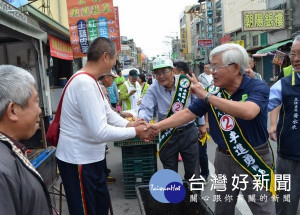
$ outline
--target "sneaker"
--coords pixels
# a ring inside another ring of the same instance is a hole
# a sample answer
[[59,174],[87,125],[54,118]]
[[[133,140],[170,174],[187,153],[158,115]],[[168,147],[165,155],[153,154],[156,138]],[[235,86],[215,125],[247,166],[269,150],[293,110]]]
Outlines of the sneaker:
[[106,182],[109,183],[116,183],[116,179],[114,177],[108,176],[106,178]]

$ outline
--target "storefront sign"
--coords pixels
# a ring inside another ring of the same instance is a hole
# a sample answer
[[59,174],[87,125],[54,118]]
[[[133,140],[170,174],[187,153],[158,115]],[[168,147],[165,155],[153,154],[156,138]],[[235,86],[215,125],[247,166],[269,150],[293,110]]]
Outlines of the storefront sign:
[[212,40],[210,39],[207,40],[203,39],[202,40],[198,40],[198,48],[202,47],[203,48],[211,48],[212,46]]
[[182,54],[186,54],[187,52],[187,41],[186,28],[181,28],[180,33],[181,37],[180,35],[181,41],[180,40],[181,50]]
[[244,44],[244,40],[237,40],[235,41],[230,41],[227,43],[233,43],[238,44],[243,47],[245,47]]
[[243,25],[243,31],[247,31],[258,30],[260,31],[274,29],[283,29],[285,26],[285,17],[284,10],[257,10],[253,11],[242,11]]
[[225,36],[220,39],[220,43],[223,44],[228,43],[229,42],[231,38],[229,34]]
[[118,7],[114,7],[115,22],[116,26],[117,37],[115,42],[117,47],[117,51],[120,52],[121,50],[121,43],[120,38],[121,40],[120,34],[119,19],[119,14]]
[[[86,56],[88,48],[91,42],[95,39],[99,37],[105,37],[110,39],[116,43],[121,40],[118,38],[118,34],[117,25],[115,19],[115,12],[112,0],[67,0],[68,16],[69,23],[70,39],[75,58],[83,57]],[[121,50],[117,50],[118,52]]]
[[277,50],[275,53],[272,63],[277,65],[281,66],[283,62],[286,55],[286,54],[282,52]]
[[73,53],[72,48],[70,44],[59,39],[52,35],[49,35],[50,53],[52,57],[55,57],[66,60],[73,60]]

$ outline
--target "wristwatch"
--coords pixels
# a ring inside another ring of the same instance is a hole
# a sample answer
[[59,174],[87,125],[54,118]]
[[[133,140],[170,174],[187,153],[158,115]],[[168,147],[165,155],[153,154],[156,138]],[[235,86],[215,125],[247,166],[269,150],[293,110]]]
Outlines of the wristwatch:
[[205,97],[204,100],[206,104],[210,104],[209,101],[209,99],[212,94],[208,92],[207,92]]

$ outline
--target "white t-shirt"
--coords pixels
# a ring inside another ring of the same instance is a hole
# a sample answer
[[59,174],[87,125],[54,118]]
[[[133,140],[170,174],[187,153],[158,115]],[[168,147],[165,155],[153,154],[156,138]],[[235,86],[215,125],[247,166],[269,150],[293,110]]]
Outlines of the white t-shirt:
[[198,78],[199,81],[203,84],[205,88],[209,86],[213,83],[213,78],[211,74],[209,75],[208,75],[204,72],[205,73],[200,74]]
[[98,85],[93,78],[85,74],[83,74],[74,78],[67,88],[63,100],[60,124],[60,134],[56,154],[57,158],[65,162],[75,164],[85,164],[97,162],[104,159],[106,142],[117,141],[132,138],[136,136],[135,127],[126,128],[128,121],[119,116],[117,113],[112,110],[106,98],[101,96]]

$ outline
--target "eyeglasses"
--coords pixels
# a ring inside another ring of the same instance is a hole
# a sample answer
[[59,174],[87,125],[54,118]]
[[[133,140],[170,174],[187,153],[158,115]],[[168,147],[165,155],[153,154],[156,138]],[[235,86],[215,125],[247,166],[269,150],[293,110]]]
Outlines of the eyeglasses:
[[289,56],[290,58],[294,58],[297,57],[295,56],[300,57],[300,52],[296,53],[290,53]]
[[219,70],[218,69],[230,66],[236,64],[234,63],[228,63],[230,64],[219,66],[210,66],[210,71],[215,73]]
[[165,76],[172,71],[168,69],[166,70],[165,70],[161,72],[158,73],[156,72],[152,75],[156,78],[161,76]]

